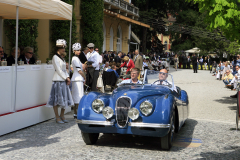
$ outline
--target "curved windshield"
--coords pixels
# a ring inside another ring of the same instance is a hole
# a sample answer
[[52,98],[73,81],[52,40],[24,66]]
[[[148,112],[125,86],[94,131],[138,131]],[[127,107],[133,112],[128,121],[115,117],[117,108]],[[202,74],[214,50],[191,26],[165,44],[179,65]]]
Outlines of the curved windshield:
[[174,85],[173,76],[171,74],[167,73],[164,71],[160,72],[160,71],[149,70],[145,70],[145,72],[143,80],[143,84],[145,84],[160,85],[165,86],[172,90],[176,90],[175,86]]

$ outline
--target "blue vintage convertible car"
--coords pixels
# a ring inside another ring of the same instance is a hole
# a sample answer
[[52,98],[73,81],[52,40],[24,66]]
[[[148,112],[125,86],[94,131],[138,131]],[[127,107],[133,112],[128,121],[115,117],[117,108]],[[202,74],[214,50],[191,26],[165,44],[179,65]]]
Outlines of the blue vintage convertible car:
[[127,134],[156,137],[160,137],[159,141],[162,149],[167,150],[171,149],[174,132],[178,132],[185,122],[188,117],[188,96],[186,91],[174,86],[173,77],[169,74],[165,74],[165,80],[159,71],[154,71],[146,70],[143,80],[143,84],[122,84],[110,94],[95,92],[91,92],[82,98],[79,105],[77,118],[77,122],[82,134],[82,138],[87,145],[95,144],[97,141],[100,133]]

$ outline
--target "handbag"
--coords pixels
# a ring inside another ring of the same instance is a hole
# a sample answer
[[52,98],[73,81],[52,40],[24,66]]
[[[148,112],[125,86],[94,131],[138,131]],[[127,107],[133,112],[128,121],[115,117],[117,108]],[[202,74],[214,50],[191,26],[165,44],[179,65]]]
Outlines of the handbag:
[[103,87],[103,83],[102,76],[99,76],[97,82],[97,86],[98,88],[102,88]]

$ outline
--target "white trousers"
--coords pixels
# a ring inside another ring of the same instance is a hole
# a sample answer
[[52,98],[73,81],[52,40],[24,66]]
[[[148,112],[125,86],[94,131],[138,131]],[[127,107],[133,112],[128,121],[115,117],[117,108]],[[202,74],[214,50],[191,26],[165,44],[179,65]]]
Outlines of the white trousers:
[[238,88],[237,87],[237,82],[238,82],[235,77],[234,75],[234,77],[230,83],[231,85],[232,83],[234,85],[234,89]]
[[218,70],[216,77],[216,78],[220,78],[220,72]]
[[207,63],[204,64],[205,68],[206,70],[207,68]]
[[81,99],[84,95],[84,89],[83,82],[78,81],[74,81],[73,83],[72,81],[72,95],[74,103],[75,104],[79,104]]

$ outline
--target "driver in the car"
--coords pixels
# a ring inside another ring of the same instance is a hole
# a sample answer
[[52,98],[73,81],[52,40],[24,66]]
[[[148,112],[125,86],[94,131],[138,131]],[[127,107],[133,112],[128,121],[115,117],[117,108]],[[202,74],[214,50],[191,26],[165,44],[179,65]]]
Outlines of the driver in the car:
[[119,82],[118,87],[119,85],[131,83],[136,84],[142,84],[142,81],[140,81],[139,82],[138,77],[140,73],[140,70],[137,68],[132,68],[131,73],[131,79],[123,80],[120,84]]
[[[161,69],[159,72],[159,81],[153,83],[153,84],[160,85],[164,85],[169,86],[167,85],[172,85],[172,82],[168,81],[167,82],[168,73],[167,69]],[[177,93],[177,89],[174,85],[174,89]]]

